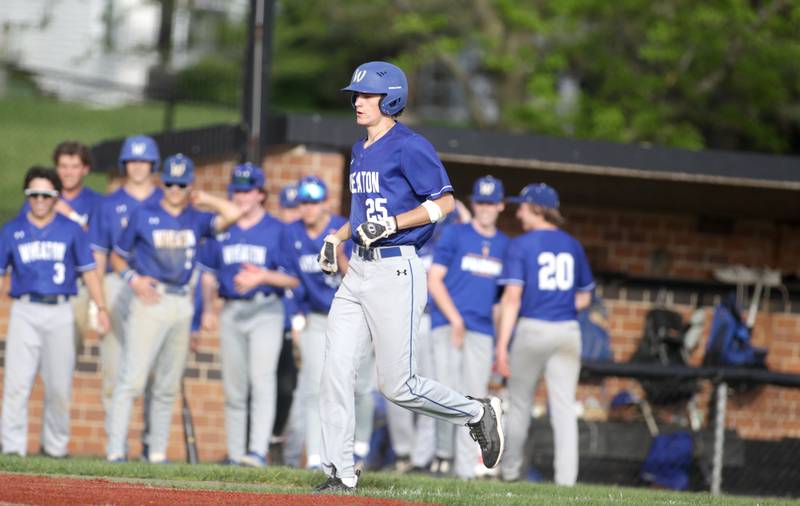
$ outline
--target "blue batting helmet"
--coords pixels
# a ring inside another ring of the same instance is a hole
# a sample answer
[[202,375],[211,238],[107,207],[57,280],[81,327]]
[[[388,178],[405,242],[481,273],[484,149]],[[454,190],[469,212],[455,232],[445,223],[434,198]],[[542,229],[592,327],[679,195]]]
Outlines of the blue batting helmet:
[[[379,61],[375,61],[360,65],[353,74],[349,85],[340,91],[344,92],[378,94],[384,95],[380,102],[380,109],[382,113],[391,116],[397,115],[405,108],[408,96],[408,86],[406,76],[400,68],[390,63]],[[351,100],[352,105],[355,106],[355,94]]]
[[297,201],[300,203],[317,203],[326,200],[328,194],[327,187],[322,179],[313,175],[311,176],[306,176],[300,179],[297,184]]
[[154,172],[158,170],[160,162],[160,154],[158,146],[153,138],[143,135],[131,136],[126,138],[121,149],[118,161],[118,166],[121,174],[125,176],[125,163],[129,161],[146,161],[152,163],[152,171]]
[[194,179],[194,173],[195,169],[193,161],[189,158],[182,154],[177,154],[166,158],[163,169],[161,173],[161,181],[166,184],[177,184],[188,185],[193,183]]

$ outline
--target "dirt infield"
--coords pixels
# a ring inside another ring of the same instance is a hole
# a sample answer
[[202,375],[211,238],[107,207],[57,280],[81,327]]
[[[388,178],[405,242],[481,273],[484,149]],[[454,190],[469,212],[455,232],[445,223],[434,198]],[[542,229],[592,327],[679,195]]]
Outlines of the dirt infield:
[[0,504],[53,505],[108,505],[131,506],[135,505],[208,506],[224,504],[281,506],[288,505],[326,505],[405,506],[419,504],[390,499],[383,499],[355,496],[281,494],[181,489],[160,487],[94,478],[70,478],[15,474],[0,474]]

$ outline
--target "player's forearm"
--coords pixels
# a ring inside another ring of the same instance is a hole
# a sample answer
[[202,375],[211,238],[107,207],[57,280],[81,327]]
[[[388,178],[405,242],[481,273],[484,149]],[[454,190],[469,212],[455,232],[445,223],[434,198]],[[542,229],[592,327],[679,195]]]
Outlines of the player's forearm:
[[[422,205],[413,209],[395,216],[398,230],[413,228],[431,223],[430,215],[427,209]],[[441,211],[441,216],[445,216],[451,212],[455,206],[455,201],[453,195],[448,193],[437,199],[430,201],[438,206]]]
[[346,222],[340,229],[335,232],[334,236],[338,238],[340,242],[345,242],[350,238],[352,234],[352,230],[349,222]]
[[243,211],[235,204],[229,200],[207,194],[206,199],[207,204],[217,213],[217,217],[215,221],[215,228],[218,233],[225,230],[240,219],[243,213]]
[[213,311],[215,294],[217,287],[216,279],[214,275],[208,272],[202,272],[200,281],[201,295],[203,304],[204,312],[208,312]]
[[428,278],[428,289],[438,308],[445,316],[451,324],[455,324],[463,319],[451,298],[442,278],[432,270]]
[[577,310],[581,311],[584,309],[588,308],[591,303],[592,293],[591,291],[578,291],[575,296],[575,305]]
[[112,270],[118,274],[120,274],[129,269],[129,265],[127,261],[118,254],[112,251],[110,259]]
[[82,276],[88,291],[91,298],[99,308],[107,308],[105,298],[103,287],[100,276],[97,269],[84,272]]
[[518,315],[521,304],[521,288],[513,285],[506,287],[505,291],[501,300],[499,316],[497,342],[497,351],[507,351]]
[[299,286],[299,280],[295,277],[278,271],[270,270],[264,270],[263,284],[264,284],[279,288],[287,288],[292,289]]
[[97,273],[98,271],[100,278],[104,275],[107,269],[108,255],[105,253],[98,251],[93,251],[93,256],[95,260],[96,267]]

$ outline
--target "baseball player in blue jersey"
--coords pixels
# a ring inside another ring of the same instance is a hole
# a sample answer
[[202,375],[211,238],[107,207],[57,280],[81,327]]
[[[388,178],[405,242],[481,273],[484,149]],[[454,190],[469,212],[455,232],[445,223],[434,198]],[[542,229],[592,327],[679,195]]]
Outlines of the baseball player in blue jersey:
[[[224,199],[193,190],[194,166],[190,159],[180,154],[166,159],[160,177],[165,196],[158,204],[138,207],[131,215],[127,226],[115,241],[111,262],[114,269],[130,286],[134,294],[124,329],[125,340],[120,374],[114,389],[107,457],[111,461],[124,461],[130,414],[134,399],[142,394],[149,372],[153,371],[152,402],[149,421],[149,462],[165,462],[173,403],[179,388],[188,353],[190,326],[193,310],[192,294],[189,285],[196,263],[198,244],[202,238],[209,238],[222,231],[239,219],[241,212],[235,204]],[[194,206],[211,208],[217,215],[199,211]]]
[[[283,288],[295,288],[300,281],[288,274],[287,244],[282,240],[284,224],[266,212],[263,206],[265,177],[262,169],[250,163],[235,166],[228,189],[233,202],[244,212],[238,222],[206,244],[198,267],[202,270],[206,328],[216,328],[213,308],[214,285],[218,284],[218,294],[225,300],[220,319],[220,337],[223,385],[225,396],[225,419],[228,457],[232,462],[253,467],[266,466],[266,454],[275,416],[278,362],[283,341],[284,307],[281,298]],[[249,417],[249,438],[247,438],[248,416],[248,393],[250,393]]]
[[[517,214],[525,233],[511,241],[504,261],[500,284],[506,286],[501,300],[496,357],[498,372],[507,377],[509,400],[507,454],[502,467],[502,479],[515,481],[522,475],[523,449],[530,422],[530,410],[537,384],[543,373],[546,379],[550,415],[554,436],[555,455],[554,460],[555,482],[560,485],[575,485],[578,469],[578,438],[575,394],[580,371],[581,337],[576,313],[590,304],[594,281],[583,249],[577,240],[558,227],[564,222],[559,212],[559,200],[556,191],[546,184],[531,184],[524,188],[519,197],[509,200],[520,204]],[[512,354],[508,348],[513,332],[514,336]]]
[[357,484],[353,455],[354,425],[354,387],[364,348],[374,347],[379,389],[388,400],[409,409],[457,424],[467,424],[474,439],[480,444],[485,465],[491,469],[499,463],[504,446],[499,399],[472,399],[416,373],[415,341],[427,297],[425,268],[415,252],[432,236],[434,224],[455,208],[451,183],[434,149],[429,142],[395,119],[405,109],[408,93],[406,77],[398,67],[384,62],[369,62],[356,68],[349,85],[341,91],[351,93],[357,124],[366,128],[367,136],[353,144],[348,185],[352,194],[350,220],[335,233],[327,236],[320,252],[320,266],[326,273],[335,274],[338,269],[337,248],[351,236],[356,244],[346,273],[331,306],[326,335],[326,351],[320,395],[320,410],[322,422],[322,464],[328,479],[316,489],[321,491],[352,490]]
[[3,453],[27,454],[28,415],[27,404],[37,371],[41,374],[45,389],[42,435],[42,447],[45,455],[64,457],[68,451],[72,375],[75,359],[73,310],[68,300],[77,293],[76,278],[81,275],[97,308],[99,331],[107,330],[109,322],[102,289],[85,233],[79,225],[54,211],[62,186],[55,170],[32,166],[25,176],[24,190],[29,210],[10,221],[0,231],[0,292],[5,274],[11,268],[11,296],[14,300],[11,307],[5,352],[5,370],[1,426]]
[[[321,463],[320,385],[322,377],[325,343],[325,330],[328,324],[328,315],[335,293],[341,283],[341,274],[327,275],[321,270],[317,257],[326,236],[337,231],[346,221],[342,216],[331,215],[328,205],[328,191],[324,182],[316,176],[306,176],[299,181],[297,198],[300,204],[301,219],[287,226],[286,241],[292,252],[294,268],[302,281],[304,299],[301,305],[306,315],[306,323],[299,336],[301,363],[297,394],[297,419],[305,423],[306,468],[319,470]],[[364,348],[365,356],[361,358],[355,390],[355,438],[354,451],[359,462],[363,462],[369,451],[369,441],[372,430],[373,407],[372,394],[373,363],[370,348]],[[351,243],[346,241],[338,259],[341,272],[346,272],[347,266],[346,254],[350,253]]]
[[[56,172],[62,185],[61,194],[54,210],[67,217],[81,226],[84,230],[88,229],[89,221],[93,218],[103,196],[84,185],[84,180],[91,168],[91,158],[89,148],[84,144],[74,141],[64,141],[56,146],[53,152],[52,157]],[[73,307],[76,330],[75,335],[76,350],[80,349],[84,333],[91,327],[89,314],[90,310],[89,295],[84,285],[79,278],[78,293],[70,299]],[[20,213],[27,213],[31,208],[26,200]],[[96,307],[91,307],[91,312],[96,315]]]
[[[102,337],[100,352],[100,360],[102,379],[102,399],[105,412],[105,423],[106,435],[110,433],[111,408],[114,389],[118,376],[124,340],[124,330],[133,293],[128,285],[112,270],[108,260],[114,245],[126,228],[132,213],[140,206],[158,205],[164,195],[161,189],[154,183],[152,174],[158,171],[161,159],[157,144],[152,138],[145,136],[131,136],[124,140],[118,159],[119,174],[125,177],[122,186],[101,200],[96,217],[89,222],[89,240],[99,273],[105,273],[104,286],[111,317],[111,330]],[[149,410],[149,405],[145,403],[145,418]],[[149,400],[150,396],[146,394],[145,399]]]
[[[475,181],[471,198],[474,218],[468,223],[446,227],[437,243],[428,279],[430,293],[435,302],[431,310],[432,333],[435,349],[436,379],[463,392],[472,392],[480,396],[486,396],[494,358],[494,324],[493,309],[498,296],[497,280],[501,273],[502,263],[509,241],[508,237],[496,229],[496,221],[503,208],[504,192],[502,182],[490,175]],[[437,422],[437,438],[444,446],[437,458],[454,459],[454,472],[460,479],[474,479],[478,454],[466,429],[460,428],[457,432],[454,425]]]

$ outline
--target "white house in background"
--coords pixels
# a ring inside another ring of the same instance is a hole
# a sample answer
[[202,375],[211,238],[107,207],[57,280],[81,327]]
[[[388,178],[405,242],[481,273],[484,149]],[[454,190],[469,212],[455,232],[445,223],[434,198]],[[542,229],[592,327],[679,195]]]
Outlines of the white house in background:
[[[113,105],[141,100],[147,80],[148,70],[157,62],[156,45],[160,19],[160,4],[153,0],[2,0],[0,11],[0,63],[9,62],[32,73],[42,89],[61,98],[103,105]],[[173,24],[173,65],[180,67],[194,60],[203,49],[189,50],[188,44],[193,12],[215,13],[230,17],[245,16],[248,6],[248,0],[177,0]]]

